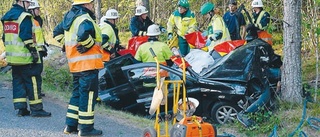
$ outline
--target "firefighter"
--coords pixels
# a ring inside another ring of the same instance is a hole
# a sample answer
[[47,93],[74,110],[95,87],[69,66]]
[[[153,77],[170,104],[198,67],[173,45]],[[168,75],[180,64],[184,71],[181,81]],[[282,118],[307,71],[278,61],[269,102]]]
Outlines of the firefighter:
[[147,35],[149,37],[147,42],[141,45],[138,49],[135,55],[135,59],[138,61],[143,62],[155,62],[155,61],[149,49],[152,48],[157,57],[158,60],[160,64],[167,65],[171,66],[173,64],[170,58],[173,54],[169,48],[169,47],[166,43],[158,41],[158,37],[161,33],[159,26],[155,24],[154,24],[150,26],[149,25],[146,36]]
[[[148,17],[148,10],[143,6],[138,6],[135,11],[135,16],[131,18],[130,25],[130,30],[132,34],[132,36],[145,36],[147,32],[148,27],[153,24],[155,23],[149,19],[151,18]],[[162,33],[166,32],[166,30],[165,28],[160,26],[161,27],[159,27]]]
[[168,40],[171,40],[173,37],[174,28],[177,28],[176,32],[178,36],[178,43],[180,52],[182,56],[186,56],[190,51],[190,49],[189,45],[186,40],[184,36],[189,33],[196,31],[196,24],[197,24],[194,12],[193,13],[190,9],[190,5],[188,1],[189,0],[179,0],[178,3],[178,10],[175,10],[170,16],[167,23],[168,35]]
[[208,3],[203,4],[200,9],[201,15],[206,15],[209,17],[210,21],[210,23],[207,29],[207,33],[208,33],[206,42],[206,46],[209,46],[209,51],[212,51],[214,47],[215,46],[220,43],[230,40],[230,35],[228,30],[225,24],[221,15],[220,14],[220,10],[216,8],[214,4],[210,2],[206,2]]
[[[252,19],[252,23],[254,24],[249,24],[247,27],[247,31],[256,30],[257,32],[258,37],[264,40],[270,44],[271,46],[272,44],[272,35],[267,32],[267,28],[269,23],[270,23],[270,14],[263,9],[263,4],[261,0],[253,0],[251,5],[253,9],[254,12],[252,14],[253,18]],[[252,32],[255,33],[251,35],[255,35],[256,32]],[[251,36],[249,33],[248,36]],[[250,42],[250,39],[246,39],[249,40]],[[255,38],[255,36],[252,37]]]
[[[169,48],[169,47],[166,43],[158,41],[158,37],[161,33],[159,26],[155,24],[148,26],[147,34],[148,38],[148,42],[144,43],[140,46],[139,47],[135,55],[135,59],[138,61],[143,62],[156,62],[152,54],[151,55],[150,47],[153,50],[160,64],[165,65],[171,66],[174,64],[173,63],[170,58],[173,54]],[[147,89],[150,88],[150,90],[156,86],[156,82],[154,78],[150,78],[152,79],[144,79],[143,84],[143,86],[147,88]],[[144,71],[145,74],[150,76],[152,77],[156,76],[156,69],[154,68],[145,68]],[[160,76],[163,77],[167,77],[168,73],[164,70],[160,70]]]
[[[47,56],[47,50],[46,46],[47,44],[45,41],[42,27],[43,23],[43,21],[41,17],[40,16],[40,6],[37,0],[33,0],[31,4],[28,9],[29,9],[29,12],[33,15],[34,19],[33,21],[34,23],[34,35],[33,39],[36,47],[39,52],[41,62],[40,65],[41,69],[40,76],[41,78],[41,74],[43,70],[43,58]],[[41,86],[42,84],[42,79],[40,79],[40,84]],[[41,93],[41,96],[45,96],[45,94],[44,93]],[[41,89],[43,88],[40,86],[40,90]],[[42,92],[42,90],[40,91]]]
[[[120,44],[120,42],[118,34],[118,29],[116,25],[117,19],[119,18],[119,14],[117,10],[113,9],[111,9],[107,11],[105,16],[101,18],[104,18],[104,20],[101,20],[105,23],[99,23],[101,24],[100,26],[102,34],[102,46],[104,50],[104,56],[108,56],[109,55],[111,59],[116,58],[114,57],[121,56],[116,52],[120,50],[120,49],[124,49]],[[104,61],[107,61],[105,58]]]
[[[98,93],[98,70],[104,68],[102,57],[102,49],[100,45],[102,38],[101,32],[99,26],[95,23],[94,8],[94,0],[74,0],[72,7],[65,15],[62,22],[54,28],[54,38],[58,40],[60,43],[64,43],[65,47],[66,56],[68,60],[69,69],[73,76],[73,89],[72,96],[70,99],[66,117],[66,126],[64,130],[64,134],[76,133],[80,136],[89,136],[102,135],[102,131],[94,128],[94,109]],[[79,125],[79,133],[77,128]]]
[[31,116],[36,117],[47,117],[51,116],[51,113],[44,110],[43,109],[42,99],[40,95],[41,93],[40,86],[41,77],[40,75],[42,71],[40,65],[39,53],[36,48],[36,46],[33,42],[33,33],[35,30],[33,24],[33,18],[31,14],[27,11],[29,6],[32,1],[30,0],[16,0],[16,2],[8,12],[3,16],[1,20],[4,30],[3,29],[4,34],[3,39],[5,45],[6,51],[6,57],[7,61],[12,67],[12,74],[13,98],[14,108],[19,110],[17,116],[25,116],[30,115],[30,111],[27,108],[27,99],[29,100],[29,104],[31,112]]

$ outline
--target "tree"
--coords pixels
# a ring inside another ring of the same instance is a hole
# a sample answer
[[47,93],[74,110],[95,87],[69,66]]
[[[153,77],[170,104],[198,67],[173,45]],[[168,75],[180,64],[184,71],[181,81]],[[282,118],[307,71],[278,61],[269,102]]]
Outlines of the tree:
[[284,0],[284,21],[288,23],[283,23],[284,29],[283,39],[284,41],[283,52],[284,54],[282,74],[281,83],[282,98],[286,101],[296,103],[302,102],[302,95],[301,93],[302,89],[301,54],[301,0]]

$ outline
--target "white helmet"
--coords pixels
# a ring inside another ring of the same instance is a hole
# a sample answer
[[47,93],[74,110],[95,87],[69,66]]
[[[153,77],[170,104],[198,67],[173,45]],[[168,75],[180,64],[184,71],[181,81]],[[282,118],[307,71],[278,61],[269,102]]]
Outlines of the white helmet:
[[32,0],[22,0],[20,1],[24,1],[32,3]]
[[262,0],[253,0],[251,5],[253,8],[256,7],[263,7],[263,5]]
[[155,24],[151,25],[150,25],[147,30],[147,36],[156,36],[161,34],[161,32],[159,26]]
[[27,8],[30,9],[40,8],[40,4],[39,6],[38,0],[32,0],[32,1],[29,7]]
[[138,16],[139,16],[141,15],[149,12],[147,10],[146,7],[142,6],[139,6],[136,8],[136,12],[135,15]]
[[115,19],[119,18],[119,14],[117,10],[113,9],[111,9],[107,11],[105,17],[107,19]]

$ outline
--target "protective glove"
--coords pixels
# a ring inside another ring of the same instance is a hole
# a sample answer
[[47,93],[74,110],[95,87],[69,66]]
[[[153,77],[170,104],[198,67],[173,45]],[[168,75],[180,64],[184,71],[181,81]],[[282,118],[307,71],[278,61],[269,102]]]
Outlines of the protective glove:
[[208,31],[204,31],[204,33],[203,31],[201,35],[204,37],[207,37],[208,35]]
[[212,41],[210,37],[206,40],[206,46],[210,46],[210,45]]
[[88,51],[90,48],[87,48],[81,45],[80,45],[78,46],[77,47],[77,51],[81,54],[82,54]]
[[32,62],[34,63],[38,62],[39,58],[38,52],[37,51],[35,47],[31,46],[31,44],[27,44],[29,45],[26,45],[26,47],[29,51],[32,57]]
[[177,48],[174,47],[170,50],[172,51],[174,55],[180,55],[180,54]]
[[168,40],[171,40],[173,38],[173,34],[171,33],[169,33],[168,36]]
[[42,56],[43,57],[47,57],[48,54],[47,51],[39,51],[39,52]]
[[162,27],[161,29],[160,27],[160,29],[162,33],[166,33],[168,31],[166,29]]

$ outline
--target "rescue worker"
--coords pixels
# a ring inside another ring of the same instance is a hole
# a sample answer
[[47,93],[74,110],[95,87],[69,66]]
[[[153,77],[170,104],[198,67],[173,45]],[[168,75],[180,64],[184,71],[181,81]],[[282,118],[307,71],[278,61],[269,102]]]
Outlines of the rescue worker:
[[[77,131],[79,136],[89,136],[102,135],[102,131],[94,128],[94,109],[98,93],[98,69],[102,69],[104,67],[102,59],[102,50],[100,44],[102,40],[101,32],[99,26],[95,23],[94,8],[94,0],[74,0],[72,7],[65,15],[62,22],[54,28],[54,38],[61,42],[65,41],[65,50],[68,61],[69,69],[73,76],[73,89],[72,96],[70,99],[66,117],[66,126],[64,130],[64,134],[76,133]],[[78,124],[79,126],[79,133],[78,130]]]
[[[117,10],[113,9],[111,9],[107,11],[105,16],[101,18],[106,18],[103,20],[101,20],[105,23],[101,23],[100,28],[101,28],[102,36],[102,46],[104,50],[105,53],[104,54],[108,54],[110,57],[112,59],[118,56],[121,56],[116,52],[120,50],[120,49],[124,49],[120,44],[120,42],[118,34],[118,29],[116,25],[117,19],[119,18],[119,14]],[[103,55],[105,56],[107,55]],[[105,59],[104,60],[105,62]]]
[[[148,17],[148,10],[143,6],[138,6],[135,11],[135,16],[131,18],[130,22],[130,26],[129,28],[132,34],[132,36],[145,36],[147,32],[148,27],[153,24],[155,23],[149,19],[151,18]],[[160,26],[160,29],[163,33],[167,31],[166,30],[165,28]]]
[[178,3],[178,9],[173,12],[170,16],[167,23],[168,35],[168,40],[170,40],[173,38],[174,28],[178,29],[176,30],[175,30],[178,36],[178,44],[180,53],[182,56],[186,56],[190,51],[190,49],[189,45],[186,40],[184,36],[189,33],[196,31],[196,24],[197,24],[194,12],[190,10],[190,5],[188,1],[189,0],[179,0]]
[[[248,31],[253,30],[257,30],[257,33],[258,37],[264,40],[270,44],[271,46],[272,44],[272,35],[267,32],[267,28],[269,23],[270,23],[270,14],[263,9],[263,5],[262,0],[253,0],[251,5],[253,9],[254,12],[252,14],[253,18],[252,19],[253,24],[249,24],[247,27],[247,29]],[[250,34],[247,35],[251,36]],[[250,41],[250,39],[247,40]],[[254,31],[253,33],[255,33]],[[253,37],[254,39],[254,36]]]
[[25,116],[30,115],[30,111],[27,109],[28,105],[27,100],[29,100],[29,104],[31,112],[31,116],[36,117],[47,117],[51,116],[51,113],[44,110],[43,109],[42,99],[40,95],[41,93],[40,87],[41,73],[39,54],[33,41],[33,32],[35,31],[33,25],[33,18],[31,14],[27,11],[29,6],[32,1],[30,0],[16,0],[16,3],[12,7],[1,19],[4,30],[3,29],[4,34],[3,39],[5,45],[6,51],[6,57],[8,64],[12,66],[12,77],[13,97],[14,109],[19,109],[17,116]]
[[152,48],[157,57],[158,61],[159,59],[160,64],[167,65],[171,66],[173,63],[170,58],[173,54],[169,48],[169,47],[166,43],[158,41],[158,37],[161,33],[161,32],[158,25],[154,24],[150,26],[149,25],[146,36],[149,36],[148,41],[140,46],[137,51],[135,55],[135,59],[138,61],[145,62],[155,62],[155,61],[149,49]]
[[220,14],[220,10],[216,8],[214,4],[210,2],[206,2],[208,3],[203,4],[200,9],[201,15],[206,15],[209,17],[210,21],[210,23],[207,29],[208,34],[206,42],[206,46],[209,46],[209,51],[212,51],[214,47],[216,45],[226,41],[230,40],[230,35],[228,30]]
[[246,26],[245,28],[246,24],[244,17],[242,13],[237,11],[237,1],[235,0],[229,0],[229,11],[228,11],[224,14],[223,19],[229,31],[231,40],[240,40],[245,38]]
[[[43,70],[43,58],[47,56],[47,50],[46,46],[47,44],[45,41],[42,26],[43,21],[41,17],[40,16],[40,6],[38,2],[38,0],[33,0],[31,4],[28,9],[29,9],[29,12],[33,15],[34,19],[33,21],[34,23],[34,35],[33,39],[36,47],[39,52],[41,62],[40,65],[41,69],[40,76],[41,78],[41,74]],[[42,77],[39,82],[41,86],[42,84]],[[44,93],[41,93],[41,96],[45,96],[45,94]],[[41,92],[42,92],[42,88],[40,85]]]
[[[150,47],[153,50],[160,64],[165,65],[171,66],[174,64],[173,63],[170,58],[171,56],[172,58],[173,54],[166,43],[162,42],[159,41],[158,37],[161,33],[159,26],[155,24],[148,26],[147,34],[148,38],[148,42],[144,43],[140,45],[135,55],[135,59],[138,61],[143,62],[156,62],[153,56],[150,51]],[[156,84],[155,79],[151,78],[153,79],[145,79],[143,83],[143,86],[148,88],[152,88],[156,86]],[[152,68],[147,68],[143,71],[149,71],[152,77],[156,75],[156,69]],[[160,76],[163,77],[167,77],[168,75],[167,71],[160,70]]]

